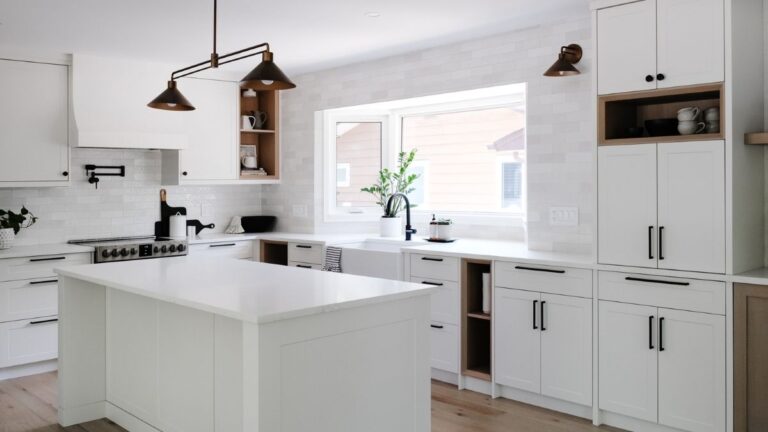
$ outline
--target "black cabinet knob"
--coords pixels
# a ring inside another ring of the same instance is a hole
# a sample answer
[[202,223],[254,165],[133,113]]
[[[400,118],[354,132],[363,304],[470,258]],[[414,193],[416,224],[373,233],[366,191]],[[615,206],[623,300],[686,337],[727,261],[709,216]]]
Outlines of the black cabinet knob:
[[69,172],[67,171],[63,171],[62,174],[62,176],[67,177],[69,174]]
[[654,79],[655,78],[651,75],[647,75],[645,78],[645,81],[648,82],[652,82]]
[[656,77],[658,81],[663,81],[665,79],[665,75],[660,73],[656,75]]
[[188,174],[188,172],[187,171],[183,171],[182,174],[183,176],[187,176]]

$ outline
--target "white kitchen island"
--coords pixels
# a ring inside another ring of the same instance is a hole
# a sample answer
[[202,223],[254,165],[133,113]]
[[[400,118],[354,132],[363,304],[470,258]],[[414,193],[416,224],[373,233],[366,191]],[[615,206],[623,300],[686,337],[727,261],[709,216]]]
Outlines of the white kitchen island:
[[315,271],[230,259],[184,257],[79,266],[60,268],[59,423],[66,426],[106,417],[131,431],[302,432],[428,432],[430,428],[429,337],[429,295],[438,288],[402,282]]

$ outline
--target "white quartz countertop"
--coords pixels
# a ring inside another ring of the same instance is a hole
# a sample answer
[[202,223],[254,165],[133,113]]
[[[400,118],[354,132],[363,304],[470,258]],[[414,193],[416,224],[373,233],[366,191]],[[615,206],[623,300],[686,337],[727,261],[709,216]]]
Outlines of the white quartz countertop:
[[340,244],[356,242],[372,237],[372,235],[360,234],[349,235],[335,234],[319,234],[297,233],[273,232],[266,232],[264,233],[251,233],[237,234],[215,233],[203,233],[188,242],[191,244],[200,244],[230,241],[265,240],[291,242],[304,242],[328,245]]
[[234,259],[187,256],[172,258],[101,264],[71,266],[55,270],[58,274],[164,301],[245,321],[261,323],[276,321],[341,309],[429,294],[435,291],[435,287],[405,282],[327,272],[322,272]]
[[0,250],[0,259],[52,255],[70,254],[83,253],[93,253],[94,248],[86,246],[72,245],[64,243],[58,244],[50,244],[19,246],[15,246],[9,249]]

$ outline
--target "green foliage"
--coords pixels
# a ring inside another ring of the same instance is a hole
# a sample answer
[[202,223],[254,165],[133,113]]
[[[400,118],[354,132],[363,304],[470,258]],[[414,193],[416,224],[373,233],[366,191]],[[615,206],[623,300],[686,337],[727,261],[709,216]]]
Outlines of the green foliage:
[[[392,194],[399,192],[407,195],[415,190],[413,183],[419,178],[419,174],[409,174],[408,171],[415,158],[417,150],[414,149],[409,152],[400,152],[398,155],[398,165],[395,171],[385,168],[379,171],[379,178],[376,184],[361,189],[362,192],[366,192],[372,194],[376,200],[376,204],[381,207],[385,217],[394,217],[405,208],[405,203],[403,199],[399,197],[395,199],[388,215],[386,211],[387,201]],[[417,206],[411,205],[412,208]]]
[[6,229],[11,227],[16,235],[23,228],[29,228],[39,219],[31,213],[26,207],[22,207],[19,213],[16,213],[10,210],[4,210],[0,209],[0,228]]

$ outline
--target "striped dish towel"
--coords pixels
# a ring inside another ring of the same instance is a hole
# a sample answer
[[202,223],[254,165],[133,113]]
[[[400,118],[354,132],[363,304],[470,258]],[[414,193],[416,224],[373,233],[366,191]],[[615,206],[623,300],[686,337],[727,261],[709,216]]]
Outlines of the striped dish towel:
[[342,249],[338,247],[328,246],[327,248],[326,246],[325,264],[323,268],[324,271],[342,273],[341,264],[341,257]]

